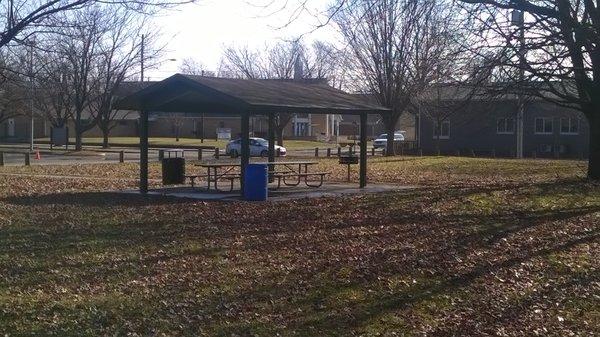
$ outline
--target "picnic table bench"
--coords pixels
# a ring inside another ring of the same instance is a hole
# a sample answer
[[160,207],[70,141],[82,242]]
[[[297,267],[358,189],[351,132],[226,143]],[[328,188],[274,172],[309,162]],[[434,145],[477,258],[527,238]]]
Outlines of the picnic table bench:
[[191,187],[195,187],[195,180],[200,178],[204,178],[207,176],[205,175],[185,175],[185,178],[190,180]]
[[[282,183],[287,186],[298,186],[304,178],[305,186],[317,188],[322,186],[324,181],[325,176],[329,175],[329,172],[308,172],[308,167],[319,163],[315,161],[278,161],[276,162],[264,162],[256,164],[268,165],[268,176],[278,180],[276,189],[281,188]],[[186,175],[186,178],[190,180],[192,187],[194,187],[196,179],[203,178],[207,178],[207,189],[214,187],[215,191],[220,191],[218,184],[219,180],[228,180],[230,184],[229,192],[233,191],[235,180],[241,180],[241,173],[233,171],[236,169],[241,168],[241,164],[233,163],[213,163],[209,164],[197,164],[195,165],[207,169],[207,174],[195,175]],[[308,179],[311,177],[319,177],[320,179],[313,183]],[[290,181],[291,178],[298,178]]]
[[[239,174],[227,174],[219,176],[219,179],[223,179],[228,180],[231,182],[230,189],[230,191],[232,191],[235,180],[241,179],[241,175]],[[204,178],[208,178],[209,176],[205,174],[200,174],[196,175],[185,175],[185,179],[189,179],[191,187],[195,187],[195,183],[196,179]],[[218,187],[217,190],[219,190]]]
[[241,174],[233,171],[237,168],[241,168],[241,164],[229,163],[231,164],[221,163],[215,163],[213,164],[197,164],[195,165],[207,169],[207,174],[203,175],[199,175],[194,178],[189,177],[192,181],[192,187],[194,186],[193,183],[194,180],[199,177],[203,177],[207,178],[207,189],[210,190],[211,188],[211,184],[214,184],[214,189],[219,192],[218,181],[222,179],[230,181],[230,185],[229,192],[233,191],[235,180],[241,180]]
[[[273,174],[273,177],[277,179],[277,189],[281,188],[281,184],[282,180],[285,186],[298,186],[301,182],[303,177],[306,185],[307,186],[316,188],[321,187],[324,181],[324,177],[331,173],[327,172],[301,173],[290,172],[282,172]],[[312,177],[313,176],[319,176],[320,178],[319,183],[309,183],[308,177]],[[286,179],[292,177],[296,178],[298,179],[290,184]]]
[[[306,186],[316,188],[321,187],[324,181],[324,177],[330,173],[328,172],[308,172],[308,167],[319,163],[316,161],[278,161],[276,162],[272,162],[260,163],[263,164],[269,165],[269,176],[270,176],[277,180],[277,186],[273,189],[277,189],[281,188],[281,183],[287,186],[297,186],[301,183],[303,178]],[[319,183],[309,183],[308,177],[320,177]],[[297,178],[293,182],[289,182],[289,178]]]

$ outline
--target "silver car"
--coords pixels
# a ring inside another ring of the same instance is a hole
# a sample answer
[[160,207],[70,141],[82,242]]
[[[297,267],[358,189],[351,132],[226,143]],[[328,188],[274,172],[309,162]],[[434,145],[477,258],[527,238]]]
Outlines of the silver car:
[[[387,146],[387,134],[382,134],[374,140],[373,145],[374,148],[386,148]],[[396,142],[400,142],[405,140],[404,136],[402,132],[396,131],[394,135],[394,141]]]
[[[268,148],[269,144],[268,141],[262,138],[250,138],[250,155],[253,156],[268,157]],[[233,157],[238,157],[241,153],[241,139],[236,139],[229,142],[226,147],[226,154],[227,154]],[[281,156],[285,156],[287,152],[285,148],[281,146],[275,145],[275,153],[279,152]]]

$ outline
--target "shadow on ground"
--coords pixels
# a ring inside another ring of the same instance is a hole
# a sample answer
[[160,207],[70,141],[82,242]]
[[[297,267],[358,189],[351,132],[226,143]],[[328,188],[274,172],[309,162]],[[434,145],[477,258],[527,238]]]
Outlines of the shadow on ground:
[[[12,226],[0,227],[0,287],[10,288],[13,293],[33,294],[35,301],[6,304],[11,315],[0,313],[0,325],[14,330],[37,321],[48,333],[66,333],[74,319],[79,329],[112,334],[136,334],[276,335],[368,335],[417,334],[448,335],[526,335],[542,327],[550,335],[584,334],[593,330],[594,318],[579,319],[582,309],[594,311],[592,292],[599,275],[597,253],[600,241],[598,187],[578,179],[550,183],[501,185],[478,187],[433,188],[345,198],[325,198],[277,203],[236,205],[221,203],[201,204],[186,200],[113,193],[71,193],[2,199],[5,203],[52,213],[56,204],[73,215],[33,218],[20,226],[16,215]],[[31,289],[50,297],[56,292],[61,299],[59,308],[46,308]],[[98,293],[115,295],[114,303],[98,301]]]
[[137,194],[131,194],[116,192],[82,192],[78,193],[58,193],[30,196],[22,196],[8,197],[1,200],[5,203],[24,206],[64,205],[89,206],[146,206],[176,204],[189,203],[190,201],[185,199],[152,195],[144,196]]

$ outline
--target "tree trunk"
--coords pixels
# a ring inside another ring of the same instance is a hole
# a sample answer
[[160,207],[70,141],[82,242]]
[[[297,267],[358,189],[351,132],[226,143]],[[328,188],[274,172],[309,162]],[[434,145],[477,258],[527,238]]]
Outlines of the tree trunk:
[[588,176],[589,179],[594,180],[600,180],[600,115],[596,113],[591,113],[588,118],[590,131],[589,146]]
[[76,128],[76,137],[75,150],[77,151],[81,151],[82,149],[82,132]]
[[388,156],[395,156],[395,128],[396,122],[395,120],[393,121],[388,121],[386,124],[387,139],[385,140],[387,141],[385,155]]
[[102,147],[105,148],[109,148],[109,130],[106,128],[102,128],[103,138],[103,143]]
[[283,127],[277,127],[276,130],[277,145],[279,146],[283,146]]

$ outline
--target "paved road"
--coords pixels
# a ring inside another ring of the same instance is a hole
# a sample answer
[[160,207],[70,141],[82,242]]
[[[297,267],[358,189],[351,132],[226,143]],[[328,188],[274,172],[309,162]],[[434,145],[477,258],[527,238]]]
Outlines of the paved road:
[[[85,147],[85,155],[79,155],[72,152],[66,154],[61,150],[50,151],[48,145],[39,145],[41,157],[40,161],[35,159],[35,154],[31,154],[31,165],[69,165],[87,163],[96,163],[119,162],[119,152],[124,150],[124,160],[127,162],[139,162],[139,151],[134,148],[112,148],[108,150],[101,149],[100,147]],[[4,159],[5,165],[24,165],[25,161],[25,154],[29,148],[27,144],[7,145],[0,144],[0,151],[4,152]],[[295,157],[314,157],[314,149],[297,149],[288,151],[288,156]],[[197,150],[185,150],[185,157],[189,159],[197,159],[198,154]],[[158,161],[158,150],[150,150],[149,155],[150,161]],[[203,159],[213,158],[214,151],[206,149],[203,153]],[[326,157],[326,149],[324,148],[319,152],[320,157]],[[221,150],[221,155],[224,156],[224,150]],[[332,155],[335,155],[335,150],[332,150]]]
[[[69,154],[67,155],[59,153],[55,154],[41,153],[41,159],[35,159],[35,154],[30,155],[30,159],[31,165],[71,165],[76,164],[118,162],[119,160],[119,153],[98,153],[98,155],[81,155]],[[4,153],[4,161],[5,165],[25,165],[25,153]],[[125,153],[125,162],[139,162],[139,153]],[[153,152],[150,156],[150,160],[158,160],[158,154]]]

